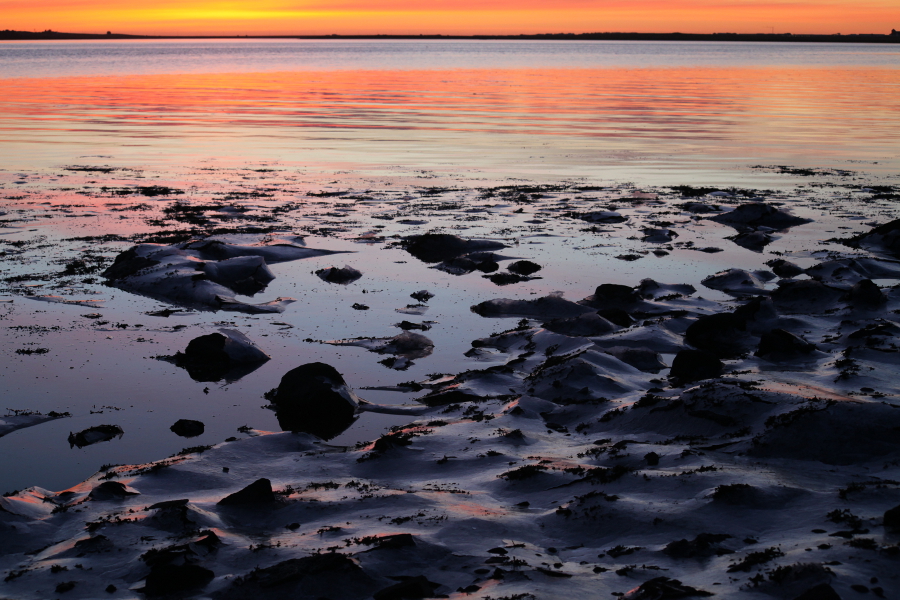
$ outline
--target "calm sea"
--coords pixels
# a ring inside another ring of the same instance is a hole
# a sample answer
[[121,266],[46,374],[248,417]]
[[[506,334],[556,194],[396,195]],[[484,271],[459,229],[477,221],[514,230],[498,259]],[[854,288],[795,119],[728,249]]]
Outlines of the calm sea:
[[761,175],[747,168],[759,164],[863,170],[874,175],[897,174],[900,161],[900,46],[852,44],[811,44],[640,42],[372,41],[229,40],[225,41],[35,42],[0,43],[0,151],[6,169],[50,168],[82,162],[163,168],[213,160],[228,164],[279,162],[327,172],[346,170],[382,175],[421,172],[465,176],[549,179],[582,177],[667,183],[742,183]]

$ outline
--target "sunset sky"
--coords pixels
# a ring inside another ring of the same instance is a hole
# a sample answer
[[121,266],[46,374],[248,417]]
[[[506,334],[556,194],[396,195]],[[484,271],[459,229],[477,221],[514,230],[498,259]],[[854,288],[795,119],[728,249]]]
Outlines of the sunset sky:
[[453,34],[495,34],[617,31],[642,32],[835,33],[889,33],[892,28],[900,28],[900,0],[429,0],[263,0],[245,1],[197,0],[147,0],[141,3],[116,0],[0,0],[0,29],[39,31],[47,29],[69,32],[107,32],[142,34],[316,35],[321,34],[407,34],[430,33]]

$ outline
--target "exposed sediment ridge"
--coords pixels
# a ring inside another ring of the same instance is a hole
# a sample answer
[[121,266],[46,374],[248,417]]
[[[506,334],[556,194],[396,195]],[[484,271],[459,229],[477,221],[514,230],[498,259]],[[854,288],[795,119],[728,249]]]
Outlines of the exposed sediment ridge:
[[[414,374],[395,389],[413,393],[413,405],[392,409],[411,416],[380,437],[354,446],[323,441],[386,407],[366,402],[362,375],[315,361],[293,370],[268,395],[286,432],[244,429],[244,438],[191,448],[159,462],[108,467],[62,493],[34,487],[0,498],[2,598],[70,597],[335,598],[543,598],[588,597],[669,598],[713,595],[732,598],[890,597],[899,593],[900,385],[900,267],[891,244],[896,206],[861,203],[830,216],[820,197],[727,192],[693,197],[612,187],[603,191],[563,185],[554,188],[443,191],[440,209],[434,193],[358,200],[357,220],[330,234],[335,249],[341,236],[358,244],[380,244],[383,253],[352,255],[366,277],[338,287],[306,268],[308,278],[343,300],[341,313],[369,315],[404,330],[399,335],[318,337],[363,360]],[[402,323],[377,294],[366,295],[369,311],[350,306],[363,284],[372,290],[384,257],[434,279],[403,291]],[[242,264],[230,280],[216,269],[233,256],[184,257],[198,242],[162,240],[151,252],[177,256],[204,279],[232,289],[266,264]],[[122,243],[105,257],[115,279],[137,277],[174,312],[192,306],[190,272],[168,300],[157,291],[171,277],[142,265],[122,276],[113,269],[140,255]],[[449,325],[469,320],[497,333],[474,335],[452,374],[417,372],[457,335]],[[601,249],[611,265],[636,265],[627,273],[566,271],[569,256]],[[217,237],[217,249],[240,248],[241,255],[269,252],[273,239]],[[255,322],[252,331],[221,330],[255,349],[272,330]],[[478,289],[467,303],[439,304],[453,283]],[[264,319],[311,318],[303,299]],[[31,425],[38,433],[45,419],[24,415],[3,418],[7,430]],[[482,273],[544,276],[495,287]],[[333,397],[334,419],[325,410],[306,413],[319,393]],[[322,221],[310,210],[279,223],[285,228]],[[731,238],[735,231],[769,235],[751,248]],[[844,240],[825,242],[823,233],[853,223]],[[552,291],[574,277],[582,294]],[[295,239],[288,251],[303,259],[313,256]],[[254,278],[262,288],[292,276]],[[272,351],[257,373],[282,359]],[[671,278],[651,260],[669,261]],[[395,226],[424,216],[429,223]],[[469,232],[449,226],[474,222]],[[721,245],[725,253],[697,252]],[[390,355],[389,364],[366,351]]]

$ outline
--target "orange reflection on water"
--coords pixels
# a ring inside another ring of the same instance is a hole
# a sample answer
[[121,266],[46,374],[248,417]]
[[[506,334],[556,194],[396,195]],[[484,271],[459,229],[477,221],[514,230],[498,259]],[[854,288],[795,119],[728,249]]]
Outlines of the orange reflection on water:
[[818,154],[839,145],[848,159],[893,156],[900,139],[900,72],[886,69],[703,68],[390,71],[349,71],[90,77],[6,80],[0,103],[0,141],[23,144],[39,134],[56,144],[77,143],[80,136],[102,134],[122,143],[135,139],[163,150],[171,140],[214,139],[224,144],[242,144],[250,153],[255,140],[302,139],[307,149],[358,134],[378,149],[378,132],[390,132],[395,140],[410,136],[440,149],[443,145],[464,149],[468,141],[503,134],[631,141],[637,151],[661,143],[690,143],[715,157],[752,147],[774,152],[771,161],[778,162],[778,152]]

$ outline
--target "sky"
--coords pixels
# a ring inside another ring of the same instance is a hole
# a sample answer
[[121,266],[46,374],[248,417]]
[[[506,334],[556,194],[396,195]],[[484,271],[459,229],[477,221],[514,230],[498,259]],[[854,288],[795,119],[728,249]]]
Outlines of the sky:
[[159,35],[220,35],[435,34],[455,35],[581,32],[667,32],[706,33],[725,32],[748,33],[889,33],[892,28],[900,29],[900,0],[252,0],[147,0],[127,3],[120,0],[0,0],[0,29],[102,33],[106,32]]

